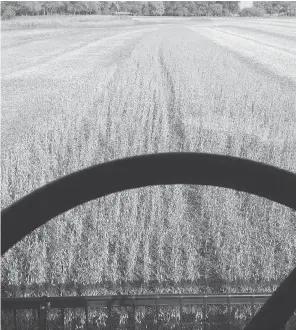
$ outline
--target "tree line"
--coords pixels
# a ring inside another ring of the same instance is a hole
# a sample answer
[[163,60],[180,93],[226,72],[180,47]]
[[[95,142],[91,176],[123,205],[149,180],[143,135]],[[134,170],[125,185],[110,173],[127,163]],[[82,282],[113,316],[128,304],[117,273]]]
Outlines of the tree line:
[[138,16],[230,16],[234,15],[249,16],[262,16],[266,14],[272,15],[276,14],[281,15],[292,16],[296,15],[296,1],[259,1],[253,3],[253,7],[240,10],[239,5],[239,1],[166,1],[153,2],[135,1],[76,1],[3,1],[1,8],[1,15],[3,19],[9,19],[15,16],[30,15],[95,15],[111,15],[120,12],[126,12]]
[[208,2],[195,2],[191,1],[183,2],[176,1],[162,2],[151,2],[131,1],[127,2],[111,1],[41,1],[29,1],[19,2],[21,1],[7,2],[3,1],[2,4],[2,13],[9,9],[14,11],[16,16],[27,15],[34,15],[79,14],[91,15],[92,14],[112,15],[118,12],[127,12],[133,15],[146,16],[160,16],[164,15],[169,16],[229,16],[239,12],[239,1],[231,2],[220,1]]
[[240,16],[261,16],[268,15],[273,16],[271,15],[286,16],[296,16],[296,2],[294,1],[254,1],[253,6],[249,8],[245,8],[240,11]]

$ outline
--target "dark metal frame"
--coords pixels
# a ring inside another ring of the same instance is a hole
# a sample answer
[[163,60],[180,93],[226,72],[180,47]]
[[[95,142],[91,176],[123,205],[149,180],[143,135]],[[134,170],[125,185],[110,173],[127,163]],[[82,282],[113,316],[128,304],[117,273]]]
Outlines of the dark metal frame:
[[[244,159],[234,157],[208,154],[188,153],[167,153],[139,156],[118,160],[94,166],[66,176],[47,185],[33,192],[2,211],[2,253],[4,253],[16,243],[35,229],[42,225],[52,218],[74,207],[94,199],[116,192],[148,186],[172,184],[191,184],[206,185],[229,188],[261,196],[289,207],[296,211],[296,174],[268,165]],[[288,320],[296,308],[296,266],[247,326],[244,330],[279,330]]]
[[[183,322],[182,318],[183,312],[183,306],[194,305],[203,305],[203,319],[198,321],[202,324],[203,330],[207,330],[207,313],[208,305],[223,305],[227,304],[229,314],[231,310],[231,305],[251,304],[251,316],[255,316],[255,304],[264,304],[268,298],[273,294],[271,293],[235,293],[231,294],[182,294],[158,295],[100,296],[68,297],[54,297],[26,298],[2,298],[2,310],[13,310],[13,329],[17,329],[16,318],[16,311],[22,309],[34,309],[38,311],[39,319],[39,330],[47,330],[46,326],[47,312],[49,308],[61,309],[62,319],[61,327],[64,327],[64,308],[81,308],[85,310],[86,320],[86,328],[88,328],[88,308],[104,307],[108,307],[108,329],[112,329],[110,321],[111,319],[111,311],[112,307],[121,307],[129,306],[133,307],[134,320],[135,320],[135,310],[137,306],[152,306],[156,307],[156,330],[158,329],[159,319],[159,306],[178,306],[180,310],[180,319],[179,328],[183,329]],[[134,321],[133,329],[137,327]],[[229,322],[229,330],[231,324]]]

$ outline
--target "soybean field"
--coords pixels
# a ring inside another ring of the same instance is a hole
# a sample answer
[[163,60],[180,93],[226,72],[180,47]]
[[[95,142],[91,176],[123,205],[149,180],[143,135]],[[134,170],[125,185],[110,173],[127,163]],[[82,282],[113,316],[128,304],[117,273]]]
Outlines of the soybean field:
[[[1,152],[2,206],[6,206],[54,179],[95,164],[135,155],[166,152],[201,152],[237,156],[277,166],[296,173],[296,20],[286,18],[209,18],[134,18],[122,23],[105,26],[76,21],[70,26],[64,25],[2,29],[2,67],[2,148]],[[142,188],[114,194],[82,205],[52,220],[21,241],[2,257],[2,296],[73,295],[136,294],[146,293],[263,292],[273,291],[296,265],[296,216],[290,209],[262,198],[221,188],[187,185]]]

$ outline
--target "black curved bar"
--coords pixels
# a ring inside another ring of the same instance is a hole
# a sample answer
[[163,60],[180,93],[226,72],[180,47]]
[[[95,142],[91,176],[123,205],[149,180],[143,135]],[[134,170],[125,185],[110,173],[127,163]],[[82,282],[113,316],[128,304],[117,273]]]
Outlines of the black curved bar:
[[[166,153],[164,154],[144,155],[113,161],[88,168],[66,176],[36,190],[2,211],[2,254],[35,229],[44,224],[49,220],[64,212],[88,201],[113,193],[125,190],[155,185],[182,184],[191,184],[206,185],[229,188],[261,196],[289,207],[296,210],[296,175],[272,166],[248,160],[227,156],[209,154],[187,153]],[[279,329],[289,318],[296,308],[296,301],[290,298],[296,296],[296,267],[267,302],[263,309],[256,315],[246,329],[274,330]]]
[[58,215],[74,207],[94,199],[116,192],[142,187],[155,185],[188,184],[208,185],[229,188],[253,194],[264,197],[287,206],[296,210],[296,175],[272,166],[248,160],[227,156],[193,153],[165,153],[159,154],[137,156],[113,161],[93,166],[63,177],[36,190],[2,211],[2,254],[32,231]]

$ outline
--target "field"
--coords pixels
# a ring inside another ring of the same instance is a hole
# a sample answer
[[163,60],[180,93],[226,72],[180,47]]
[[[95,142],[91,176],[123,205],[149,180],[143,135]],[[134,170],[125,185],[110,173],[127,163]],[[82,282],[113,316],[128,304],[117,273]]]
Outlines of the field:
[[[6,206],[46,183],[77,170],[102,162],[139,154],[182,151],[216,153],[242,157],[263,162],[296,172],[296,21],[291,19],[147,19],[129,19],[120,24],[69,19],[57,24],[55,20],[45,23],[37,19],[28,24],[25,19],[2,25],[2,206]],[[273,291],[296,265],[296,217],[292,210],[262,198],[220,188],[176,185],[144,188],[111,195],[78,207],[51,221],[11,249],[2,259],[2,293],[6,296],[57,295],[89,295],[121,293],[126,294],[184,292],[234,292]]]

